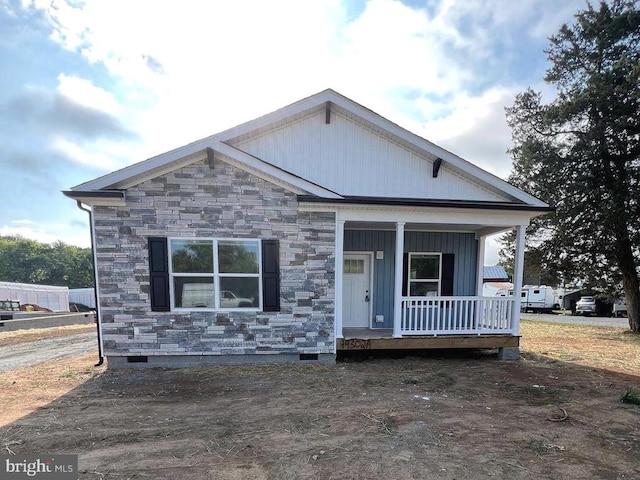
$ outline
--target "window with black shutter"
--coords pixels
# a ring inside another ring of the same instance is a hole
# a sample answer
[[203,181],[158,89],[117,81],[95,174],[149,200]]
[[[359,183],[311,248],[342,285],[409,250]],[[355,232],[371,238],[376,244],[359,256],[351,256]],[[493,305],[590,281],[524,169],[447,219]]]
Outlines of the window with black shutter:
[[429,253],[417,252],[412,252],[403,254],[403,283],[402,288],[404,296],[415,296],[419,297],[432,296],[452,296],[454,285],[454,254]]
[[150,298],[152,311],[169,311],[171,307],[170,301],[169,284],[169,274],[167,244],[167,239],[163,237],[149,237],[148,240],[150,283]]
[[149,241],[149,253],[152,311],[185,310],[251,310],[278,311],[280,307],[279,288],[279,256],[277,240],[236,239],[172,238],[151,237]]
[[278,240],[272,239],[262,240],[262,267],[263,311],[268,312],[280,311],[280,279],[279,256],[279,245]]

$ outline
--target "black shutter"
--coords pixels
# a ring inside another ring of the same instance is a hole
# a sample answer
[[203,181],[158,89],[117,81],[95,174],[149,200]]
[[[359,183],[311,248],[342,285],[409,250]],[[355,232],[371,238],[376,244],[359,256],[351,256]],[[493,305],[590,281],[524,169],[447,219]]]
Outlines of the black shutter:
[[442,254],[442,266],[441,289],[441,296],[453,296],[454,286],[454,254]]
[[263,312],[276,312],[280,311],[280,279],[279,256],[279,244],[277,239],[262,239],[262,279],[263,301]]
[[167,238],[163,237],[149,237],[148,240],[150,283],[151,311],[170,311],[169,278]]
[[409,254],[404,252],[403,257],[403,266],[402,289],[402,295],[407,297],[408,293],[408,270]]

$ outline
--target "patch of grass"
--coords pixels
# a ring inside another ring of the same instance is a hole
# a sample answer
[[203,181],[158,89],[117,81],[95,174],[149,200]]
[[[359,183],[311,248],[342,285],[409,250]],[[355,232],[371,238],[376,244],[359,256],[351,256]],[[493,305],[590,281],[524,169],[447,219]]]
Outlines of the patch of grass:
[[531,450],[538,455],[540,455],[548,453],[548,449],[545,442],[542,440],[538,439],[534,439],[526,443],[526,447]]
[[373,378],[365,378],[363,381],[363,387],[376,387],[385,386],[387,383],[386,379],[380,378],[379,379]]
[[73,379],[77,378],[80,374],[76,369],[70,367],[65,370],[58,375],[59,380],[60,379]]
[[538,406],[562,403],[565,401],[566,393],[565,391],[553,388],[542,386],[529,386],[524,388],[524,395],[528,404]]
[[571,363],[636,375],[640,368],[640,335],[629,334],[627,329],[620,327],[588,326],[546,323],[526,320],[521,323],[521,332],[522,336],[521,345],[525,357],[532,354],[542,355],[557,362]]
[[588,433],[588,436],[598,441],[600,446],[606,448],[610,448],[615,446],[615,442],[613,441],[613,437],[607,433],[600,431],[592,431]]
[[445,372],[439,372],[434,374],[430,375],[425,379],[425,383],[432,389],[438,390],[453,386],[456,382],[456,379],[452,376]]
[[630,387],[621,395],[620,399],[622,403],[631,404],[640,406],[640,390],[635,389]]
[[395,433],[397,427],[397,423],[396,419],[392,416],[387,415],[382,419],[381,424],[384,430],[389,434]]

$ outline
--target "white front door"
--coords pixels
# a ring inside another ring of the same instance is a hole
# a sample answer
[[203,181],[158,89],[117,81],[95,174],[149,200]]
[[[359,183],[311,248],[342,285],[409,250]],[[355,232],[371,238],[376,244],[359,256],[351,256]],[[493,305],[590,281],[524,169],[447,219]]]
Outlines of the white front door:
[[370,327],[371,277],[370,273],[371,261],[371,254],[348,254],[344,253],[343,280],[343,327]]

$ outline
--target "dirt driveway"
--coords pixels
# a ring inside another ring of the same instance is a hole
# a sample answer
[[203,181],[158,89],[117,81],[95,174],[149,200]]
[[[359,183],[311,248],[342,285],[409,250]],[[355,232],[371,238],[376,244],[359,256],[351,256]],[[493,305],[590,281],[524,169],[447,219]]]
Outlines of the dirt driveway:
[[92,331],[61,337],[45,338],[36,339],[32,341],[6,345],[0,345],[0,372],[26,366],[34,365],[40,363],[69,356],[83,354],[92,351],[97,351],[97,345],[96,334]]
[[[223,367],[205,369],[126,371],[116,372],[92,369],[93,356],[63,360],[3,373],[1,377],[0,400],[4,406],[0,431],[0,446],[17,453],[59,452],[80,454],[80,479],[419,479],[640,479],[640,407],[620,402],[620,395],[629,387],[640,388],[640,340],[617,329],[592,329],[560,325],[523,325],[526,349],[520,362],[499,362],[494,355],[483,354],[395,359],[371,359],[334,365]],[[38,403],[40,393],[42,407],[25,415],[17,404]],[[622,365],[614,362],[617,351],[633,357]],[[52,400],[46,395],[66,385],[68,392]]]

